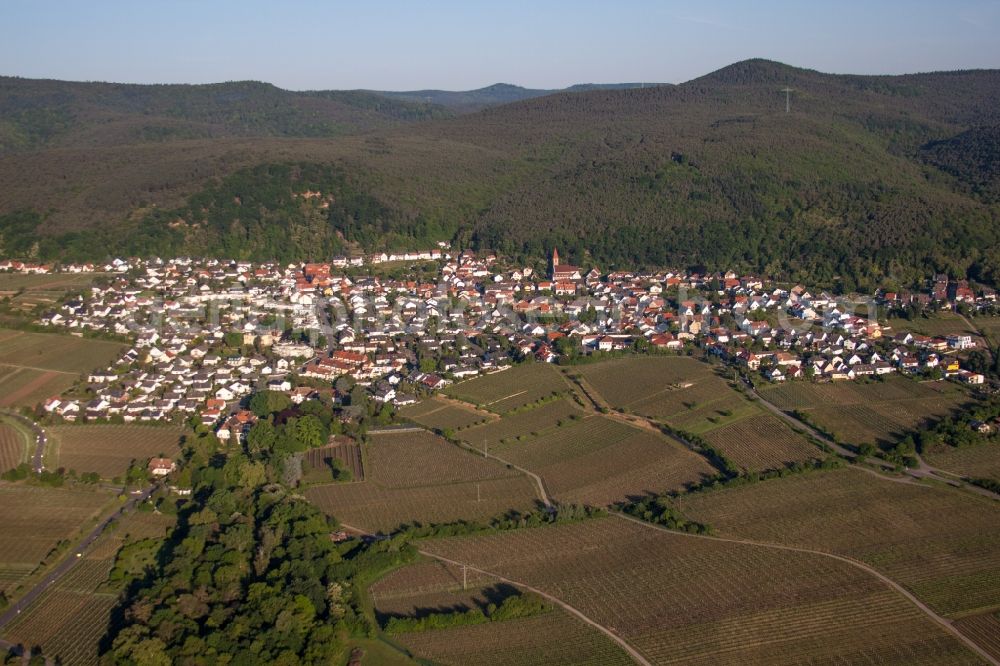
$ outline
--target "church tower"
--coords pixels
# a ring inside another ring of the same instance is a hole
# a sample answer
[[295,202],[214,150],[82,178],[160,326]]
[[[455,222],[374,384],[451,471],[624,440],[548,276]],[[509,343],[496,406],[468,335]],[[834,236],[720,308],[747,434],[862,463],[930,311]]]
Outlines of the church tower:
[[554,248],[552,254],[552,258],[551,260],[552,264],[552,268],[554,269],[559,266],[559,257],[558,252],[556,248]]

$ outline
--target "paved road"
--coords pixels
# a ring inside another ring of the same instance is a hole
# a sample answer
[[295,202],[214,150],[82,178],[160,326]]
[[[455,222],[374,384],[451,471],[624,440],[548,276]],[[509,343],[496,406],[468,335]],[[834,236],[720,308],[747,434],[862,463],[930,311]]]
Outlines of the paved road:
[[0,615],[0,630],[5,626],[40,596],[46,590],[70,570],[81,558],[82,553],[94,543],[108,526],[133,508],[138,503],[148,498],[157,487],[153,484],[137,495],[133,495],[127,502],[114,513],[102,521],[96,526],[68,553],[66,557],[41,580]]
[[33,470],[37,475],[44,470],[43,461],[44,450],[47,443],[47,435],[42,427],[32,420],[16,412],[6,410],[2,410],[3,415],[17,420],[32,431],[35,435],[36,440],[35,445],[35,450],[32,457],[32,466]]
[[643,521],[637,518],[616,512],[611,512],[611,515],[647,528],[664,531],[676,535],[729,543],[733,543],[777,550],[810,554],[834,559],[864,571],[881,581],[903,596],[932,620],[994,666],[1000,666],[1000,662],[988,653],[977,644],[954,627],[951,621],[937,614],[902,586],[870,566],[853,558],[813,549],[732,537],[721,537],[677,531]]

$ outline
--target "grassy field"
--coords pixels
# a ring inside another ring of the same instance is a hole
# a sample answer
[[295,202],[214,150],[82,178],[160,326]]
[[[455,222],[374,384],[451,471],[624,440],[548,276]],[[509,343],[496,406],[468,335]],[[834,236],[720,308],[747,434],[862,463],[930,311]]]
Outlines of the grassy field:
[[950,334],[968,334],[981,341],[981,337],[976,330],[969,327],[959,315],[949,311],[943,311],[924,317],[917,317],[911,320],[900,318],[894,318],[887,320],[887,324],[892,327],[892,334],[906,331],[922,335],[938,337],[944,337]]
[[946,489],[885,481],[848,469],[810,473],[738,488],[695,495],[684,499],[683,510],[689,518],[710,524],[718,533],[810,548],[845,555],[867,562],[910,590],[940,614],[955,617],[1000,607],[1000,540],[996,507],[987,499]]
[[660,434],[646,431],[599,415],[591,415],[549,431],[536,438],[499,445],[492,449],[498,456],[541,476],[549,492],[559,501],[583,503],[598,506],[619,502],[632,497],[678,489],[714,474],[714,469],[701,457]]
[[45,655],[51,658],[58,657],[61,663],[75,665],[97,664],[99,642],[108,630],[112,611],[118,600],[118,590],[107,586],[107,577],[113,566],[115,554],[127,538],[162,537],[174,520],[166,515],[132,511],[117,527],[103,534],[65,576],[44,592],[3,630],[3,638],[7,641],[42,647]]
[[852,444],[892,444],[907,433],[924,425],[928,418],[938,417],[948,414],[968,400],[968,395],[962,387],[950,382],[920,382],[900,376],[890,376],[883,381],[823,383],[798,382],[763,388],[760,393],[769,401],[785,411],[800,410],[810,419],[826,430],[835,434],[841,441]]
[[611,628],[645,655],[650,662],[660,664],[920,663],[925,664],[971,663],[975,660],[965,647],[892,590],[858,568],[817,555],[793,553],[679,535],[613,517],[580,523],[470,537],[428,540],[421,543],[423,549],[537,587],[569,603],[595,621]]
[[537,436],[555,428],[572,423],[575,418],[582,418],[584,413],[572,399],[562,398],[554,401],[547,402],[539,406],[518,411],[480,425],[475,426],[460,433],[461,437],[478,448],[485,442],[489,446],[506,443]]
[[[416,657],[429,659],[438,664],[453,664],[457,666],[540,666],[574,664],[600,666],[632,663],[625,652],[602,634],[561,609],[556,608],[543,615],[516,620],[398,635],[391,637],[393,641],[408,648]],[[468,573],[468,588],[463,590],[461,569],[434,561],[423,561],[393,572],[370,588],[378,616],[419,616],[427,613],[482,608],[491,602],[497,603],[517,590],[511,586],[497,583],[495,579],[472,572]]]
[[39,566],[59,543],[88,528],[114,501],[111,495],[97,490],[52,488],[15,484],[0,481],[0,573],[0,591],[10,592]]
[[318,507],[350,525],[373,530],[389,530],[401,524],[413,522],[448,522],[460,519],[488,519],[512,509],[525,510],[533,508],[537,500],[534,483],[521,473],[466,451],[428,432],[403,432],[373,436],[367,451],[365,481],[358,483],[336,483],[310,487],[305,493]]
[[0,406],[33,406],[68,389],[81,374],[107,365],[119,356],[124,346],[114,342],[80,338],[68,335],[32,333],[0,328]]
[[5,471],[11,469],[28,460],[31,441],[19,426],[9,423],[0,419],[0,471]]
[[481,376],[465,381],[459,382],[444,390],[447,395],[479,406],[495,413],[501,414],[536,401],[557,392],[569,391],[569,387],[559,370],[550,364],[542,363],[527,363],[502,371]]
[[434,396],[416,404],[403,407],[399,411],[399,415],[431,429],[443,429],[457,430],[496,418],[491,412],[483,412],[470,405]]
[[60,467],[80,473],[97,472],[104,478],[112,478],[124,474],[133,460],[144,463],[150,458],[162,455],[171,459],[180,452],[180,438],[184,430],[176,427],[137,425],[123,425],[70,425],[54,426],[46,429],[50,436],[45,458],[47,466],[53,468]]
[[925,451],[922,456],[926,462],[935,467],[971,478],[991,478],[1000,481],[1000,442],[993,441],[966,447],[956,448],[943,445],[935,448],[931,451]]
[[802,436],[793,431],[779,417],[759,412],[757,414],[711,430],[703,434],[704,439],[737,465],[747,471],[759,471],[784,467],[786,463],[801,462],[820,458],[822,455],[818,448],[811,444]]

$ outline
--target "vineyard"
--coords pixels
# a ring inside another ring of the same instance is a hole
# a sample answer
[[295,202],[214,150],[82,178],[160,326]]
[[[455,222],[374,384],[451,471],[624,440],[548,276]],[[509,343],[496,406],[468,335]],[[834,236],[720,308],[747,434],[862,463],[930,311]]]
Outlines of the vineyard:
[[984,443],[958,448],[942,445],[923,453],[924,460],[933,466],[965,476],[975,478],[984,477],[1000,480],[1000,442],[993,440]]
[[403,407],[398,412],[401,417],[409,419],[430,429],[447,429],[454,430],[468,427],[497,418],[490,412],[482,412],[470,405],[459,403],[435,396],[413,405]]
[[[559,608],[540,616],[491,624],[449,628],[395,636],[394,640],[408,648],[417,656],[437,663],[463,665],[467,664],[524,666],[531,665],[591,664],[597,666],[632,663],[617,645]],[[462,590],[462,569],[435,561],[422,561],[395,571],[371,586],[370,590],[378,616],[417,616],[431,612],[445,612],[485,607],[489,602],[498,603],[517,590],[507,584],[498,584],[495,578],[471,571],[467,573],[468,589]]]
[[[364,473],[361,448],[353,439],[340,443],[308,450],[303,455],[304,462],[310,467],[317,478],[324,478],[329,481],[331,469],[329,461],[338,460],[351,474],[351,481],[364,481]],[[311,479],[303,478],[304,482],[311,482]]]
[[557,500],[601,506],[625,500],[629,497],[678,489],[689,483],[696,483],[714,474],[714,470],[704,459],[661,435],[642,430],[599,415],[591,415],[569,426],[555,429],[536,439],[496,446],[497,455],[542,476],[548,490]]
[[995,608],[1000,602],[1000,533],[997,529],[996,507],[987,499],[944,489],[885,481],[848,469],[804,474],[747,486],[694,495],[684,500],[684,513],[689,518],[712,525],[721,534],[812,548],[863,560],[907,588],[941,615],[954,616]]
[[59,543],[70,538],[82,529],[89,528],[111,503],[111,496],[98,491],[40,487],[0,482],[0,591],[9,591],[30,575]]
[[108,589],[107,580],[113,565],[115,555],[125,540],[164,536],[174,519],[160,514],[133,511],[122,518],[121,522],[101,535],[81,559],[52,587],[46,590],[4,629],[3,639],[31,646],[41,646],[45,655],[51,658],[58,657],[60,663],[75,665],[97,664],[99,643],[109,629],[112,610],[118,602],[118,589]]
[[531,585],[558,597],[624,638],[654,664],[777,664],[835,662],[950,664],[970,663],[974,657],[962,644],[924,616],[916,607],[868,574],[852,566],[824,557],[678,535],[613,517],[580,523],[478,536],[423,541],[423,549]]
[[0,421],[0,471],[5,471],[11,469],[28,460],[28,452],[29,440],[17,426]]
[[954,625],[961,633],[970,638],[996,659],[1000,659],[1000,612],[992,612],[962,618],[954,621]]
[[0,406],[34,406],[40,402],[69,388],[81,373],[90,371],[98,367],[105,367],[123,350],[123,345],[111,342],[79,338],[67,335],[31,333],[0,328]]
[[778,418],[769,414],[759,414],[713,430],[703,435],[705,440],[740,467],[747,471],[759,471],[783,468],[787,463],[808,461],[820,457],[819,449],[793,431]]
[[460,433],[462,439],[477,447],[481,446],[484,442],[490,446],[540,435],[554,428],[567,426],[575,422],[572,417],[581,418],[584,412],[569,398],[561,398],[543,404],[537,407],[527,408],[481,425],[470,428]]
[[369,529],[388,530],[409,522],[448,522],[461,519],[487,519],[514,509],[525,510],[533,508],[537,500],[534,483],[521,473],[462,449],[430,433],[401,432],[374,436],[368,448],[366,480],[361,483],[318,485],[306,490],[305,495],[320,508],[348,524]]
[[182,429],[174,427],[139,425],[76,425],[54,426],[49,428],[50,441],[46,455],[46,464],[51,467],[60,467],[80,473],[97,472],[104,478],[112,478],[124,474],[133,460],[145,465],[148,458],[162,456],[172,458],[179,453]]
[[901,377],[890,377],[885,380],[868,383],[854,382],[841,382],[821,384],[798,382],[762,390],[762,395],[781,409],[801,411],[823,429],[833,433],[842,441],[853,444],[872,443],[892,443],[910,431],[922,426],[931,418],[947,415],[969,399],[964,389],[950,382],[919,382]]
[[570,388],[557,368],[548,363],[526,363],[504,371],[492,373],[457,383],[444,390],[447,395],[473,404],[498,414],[502,414],[511,410],[537,401],[554,393],[565,392]]

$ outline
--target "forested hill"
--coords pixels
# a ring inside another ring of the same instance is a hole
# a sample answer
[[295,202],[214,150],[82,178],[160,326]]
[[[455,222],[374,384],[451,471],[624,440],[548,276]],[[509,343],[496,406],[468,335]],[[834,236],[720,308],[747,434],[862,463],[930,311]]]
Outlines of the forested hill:
[[[275,137],[250,141],[232,137],[98,148],[42,149],[0,157],[0,212],[20,211],[19,230],[32,225],[49,239],[24,249],[41,257],[114,251],[205,252],[255,257],[316,258],[336,248],[416,245],[440,239],[537,259],[555,244],[572,262],[604,268],[651,265],[733,268],[849,289],[885,284],[910,285],[936,270],[997,284],[1000,261],[1000,210],[996,201],[1000,71],[988,70],[889,76],[832,75],[751,59],[677,86],[591,90],[527,99],[470,113],[330,139]],[[293,195],[320,184],[345,205],[320,209]],[[233,203],[249,186],[255,188],[253,211]],[[0,217],[0,250],[17,233]],[[109,242],[93,246],[93,227],[105,230]],[[784,88],[791,88],[791,111],[786,113]],[[270,233],[271,228],[296,230],[293,234]]]
[[498,83],[483,88],[466,91],[426,90],[406,91],[371,91],[375,94],[403,101],[428,103],[440,105],[461,113],[466,113],[481,110],[488,107],[565,92],[581,92],[591,90],[642,88],[649,86],[661,86],[670,84],[656,83],[578,84],[562,89],[532,89],[510,84]]
[[395,125],[400,123],[448,116],[452,113],[440,106],[392,99],[361,91],[292,92],[264,83],[249,81],[201,85],[145,85],[106,83],[87,83],[0,77],[0,153],[44,147],[105,147],[109,145],[183,139],[206,139],[237,136],[329,137]]

